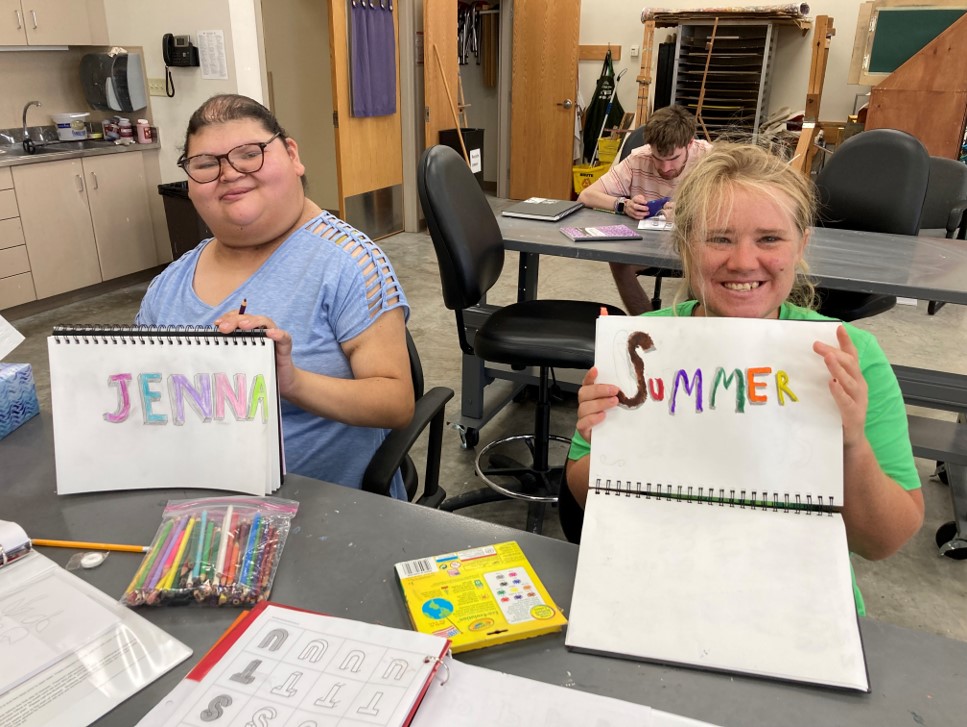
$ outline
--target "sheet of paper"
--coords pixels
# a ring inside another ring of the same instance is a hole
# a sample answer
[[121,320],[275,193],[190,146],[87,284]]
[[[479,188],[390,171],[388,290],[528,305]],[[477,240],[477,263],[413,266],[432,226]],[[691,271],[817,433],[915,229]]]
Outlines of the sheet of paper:
[[664,230],[671,230],[674,226],[672,222],[666,220],[663,216],[659,215],[659,216],[650,217],[640,220],[638,224],[638,229],[641,230],[657,231]]
[[0,591],[0,642],[4,656],[0,661],[0,695],[97,638],[119,622],[117,616],[74,589],[51,573],[14,590]]
[[181,704],[165,725],[190,727],[219,718],[224,725],[267,724],[342,724],[403,725],[449,641],[440,637],[290,609],[268,604]]
[[24,336],[0,315],[0,361],[11,352],[24,340]]
[[206,80],[223,80],[228,78],[227,61],[224,34],[223,30],[198,31],[199,61],[202,73],[202,78]]
[[[191,655],[190,649],[151,623],[137,612],[121,605],[114,599],[35,551],[8,568],[0,569],[0,582],[7,591],[15,593],[40,577],[52,579],[69,589],[71,614],[75,599],[86,597],[97,607],[114,616],[117,622],[104,633],[58,661],[49,668],[0,695],[0,725],[16,725],[20,727],[85,727]],[[6,643],[0,650],[1,662],[6,662]],[[75,625],[88,631],[83,621],[78,620]]]

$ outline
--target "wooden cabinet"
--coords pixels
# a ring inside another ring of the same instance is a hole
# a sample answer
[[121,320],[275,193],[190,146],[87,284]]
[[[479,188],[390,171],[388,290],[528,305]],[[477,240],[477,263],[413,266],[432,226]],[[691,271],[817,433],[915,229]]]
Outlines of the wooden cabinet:
[[0,45],[104,45],[108,43],[106,17],[103,0],[0,0]]
[[142,153],[130,152],[26,165],[13,168],[13,179],[20,204],[20,216],[37,299],[73,290],[155,266],[158,262],[146,186]]
[[0,168],[0,310],[31,301],[36,299],[24,237],[10,169]]
[[158,262],[146,185],[142,153],[132,152],[86,158],[83,160],[88,198],[100,264],[102,279],[108,280],[155,266]]
[[13,167],[14,183],[20,205],[20,214],[37,297],[43,298],[101,282],[101,275],[87,195],[82,160],[74,159]]

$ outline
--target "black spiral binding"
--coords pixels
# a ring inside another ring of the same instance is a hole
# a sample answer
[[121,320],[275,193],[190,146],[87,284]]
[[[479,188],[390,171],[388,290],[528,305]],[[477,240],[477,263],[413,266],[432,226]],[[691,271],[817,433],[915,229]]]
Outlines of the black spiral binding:
[[224,334],[213,326],[174,325],[150,326],[115,324],[75,324],[54,326],[52,336],[56,344],[167,345],[213,345],[218,346],[243,345],[266,345],[265,330],[240,331]]
[[833,497],[815,496],[809,494],[750,491],[720,488],[709,488],[680,485],[664,485],[660,483],[604,480],[597,478],[593,486],[594,493],[607,496],[663,499],[677,501],[688,504],[699,504],[779,511],[797,514],[831,514],[837,511]]

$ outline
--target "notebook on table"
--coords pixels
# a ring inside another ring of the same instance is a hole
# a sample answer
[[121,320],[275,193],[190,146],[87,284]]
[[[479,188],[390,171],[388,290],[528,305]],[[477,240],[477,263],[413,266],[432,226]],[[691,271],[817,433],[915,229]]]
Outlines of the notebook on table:
[[57,494],[173,486],[231,490],[253,495],[269,495],[280,487],[284,470],[279,400],[273,343],[261,330],[223,335],[212,327],[170,326],[134,327],[96,326],[56,326],[48,340]]
[[602,241],[639,240],[643,237],[627,226],[622,224],[588,227],[560,227],[561,233],[575,242]]
[[854,600],[845,527],[840,512],[843,500],[842,423],[828,387],[829,372],[811,347],[817,339],[834,344],[837,323],[703,318],[603,317],[598,320],[596,352],[599,383],[617,383],[624,399],[593,431],[589,490],[566,642],[573,649],[869,692],[867,671]]
[[501,211],[503,216],[549,221],[557,221],[582,208],[583,204],[576,201],[565,201],[536,197],[532,197]]

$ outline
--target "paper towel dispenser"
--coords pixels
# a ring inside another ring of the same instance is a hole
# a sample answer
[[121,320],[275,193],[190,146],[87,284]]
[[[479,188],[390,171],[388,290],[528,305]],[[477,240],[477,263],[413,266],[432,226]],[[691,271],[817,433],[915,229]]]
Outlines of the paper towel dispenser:
[[87,101],[94,109],[127,112],[140,110],[147,106],[147,99],[141,53],[94,53],[84,55],[81,61],[80,70],[81,80]]

